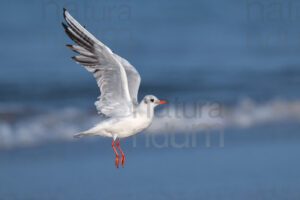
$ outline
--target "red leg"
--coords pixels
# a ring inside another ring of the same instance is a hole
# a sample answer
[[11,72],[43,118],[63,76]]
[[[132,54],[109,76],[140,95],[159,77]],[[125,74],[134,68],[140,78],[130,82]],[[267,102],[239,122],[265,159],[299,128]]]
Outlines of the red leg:
[[114,152],[116,155],[115,164],[118,169],[119,166],[119,156],[114,145],[114,141],[115,142],[113,139],[112,145]]
[[122,167],[124,167],[125,161],[125,156],[119,145],[119,141],[121,140],[118,140],[116,144],[116,145],[121,153],[122,156],[121,161]]

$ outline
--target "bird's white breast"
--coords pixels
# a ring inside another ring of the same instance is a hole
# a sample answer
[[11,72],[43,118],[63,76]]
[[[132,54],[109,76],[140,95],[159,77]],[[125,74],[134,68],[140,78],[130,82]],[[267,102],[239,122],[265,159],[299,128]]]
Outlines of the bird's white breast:
[[132,115],[125,117],[116,119],[110,123],[107,123],[105,129],[106,131],[111,133],[117,135],[117,137],[122,138],[128,137],[136,134],[144,130],[145,129],[150,125],[152,121],[152,117],[150,117],[146,115],[138,115],[132,114]]

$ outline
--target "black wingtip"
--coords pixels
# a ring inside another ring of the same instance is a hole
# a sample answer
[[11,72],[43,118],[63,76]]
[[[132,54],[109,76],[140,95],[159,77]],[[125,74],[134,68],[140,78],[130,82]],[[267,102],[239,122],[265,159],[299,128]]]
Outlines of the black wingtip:
[[62,21],[62,25],[65,30],[67,30],[67,25],[63,22]]
[[72,56],[74,57],[71,57],[71,59],[76,61],[76,56]]
[[65,12],[67,11],[66,8],[63,8],[63,15],[65,19],[66,17]]
[[67,44],[66,43],[66,47],[71,48],[72,48],[73,45]]

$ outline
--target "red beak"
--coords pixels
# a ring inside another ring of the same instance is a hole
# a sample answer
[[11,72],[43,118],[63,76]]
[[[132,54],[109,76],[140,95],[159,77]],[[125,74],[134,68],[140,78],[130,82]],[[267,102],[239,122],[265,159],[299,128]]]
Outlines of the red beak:
[[167,101],[160,101],[156,104],[167,104]]

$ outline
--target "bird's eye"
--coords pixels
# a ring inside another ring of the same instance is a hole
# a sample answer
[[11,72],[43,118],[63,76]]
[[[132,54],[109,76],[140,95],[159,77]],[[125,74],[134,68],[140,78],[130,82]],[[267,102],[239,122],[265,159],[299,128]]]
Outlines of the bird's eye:
[[154,99],[149,100],[152,102],[154,102]]

